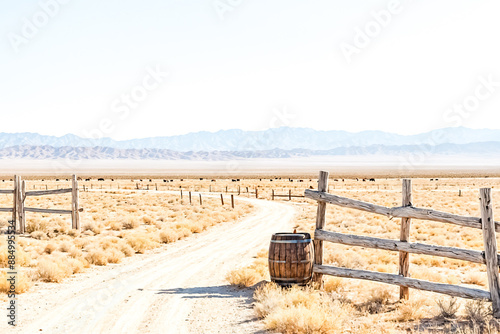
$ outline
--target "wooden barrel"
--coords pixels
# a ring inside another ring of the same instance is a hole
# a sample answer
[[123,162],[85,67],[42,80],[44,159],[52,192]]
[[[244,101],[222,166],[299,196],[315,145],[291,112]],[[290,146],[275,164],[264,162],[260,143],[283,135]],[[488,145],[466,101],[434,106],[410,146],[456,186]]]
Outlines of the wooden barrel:
[[284,286],[288,286],[296,284],[303,285],[309,282],[312,276],[312,272],[314,253],[311,237],[309,233],[276,233],[272,235],[269,251],[269,268],[271,280],[276,283]]

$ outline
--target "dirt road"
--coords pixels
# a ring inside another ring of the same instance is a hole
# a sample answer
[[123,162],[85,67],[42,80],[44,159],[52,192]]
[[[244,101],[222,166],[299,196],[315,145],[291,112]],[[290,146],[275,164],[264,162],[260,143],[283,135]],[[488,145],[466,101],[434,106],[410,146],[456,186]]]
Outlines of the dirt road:
[[[254,318],[250,303],[252,291],[235,289],[227,285],[224,278],[227,272],[237,267],[251,263],[253,256],[261,249],[267,247],[272,233],[282,230],[290,230],[295,207],[282,203],[248,199],[240,199],[251,201],[257,208],[256,212],[240,221],[218,225],[202,233],[155,250],[151,253],[128,258],[121,264],[94,268],[83,274],[77,275],[61,284],[42,283],[31,291],[19,297],[19,324],[16,329],[8,328],[7,332],[18,333],[211,333],[255,333],[262,330]],[[7,325],[4,319],[0,325],[0,332],[5,333]]]

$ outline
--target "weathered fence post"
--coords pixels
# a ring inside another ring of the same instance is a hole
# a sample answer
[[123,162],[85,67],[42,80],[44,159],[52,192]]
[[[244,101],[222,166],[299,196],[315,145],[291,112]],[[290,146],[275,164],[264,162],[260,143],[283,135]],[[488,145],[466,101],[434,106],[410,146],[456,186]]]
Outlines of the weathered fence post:
[[496,318],[500,318],[500,282],[498,268],[497,245],[495,234],[495,225],[493,213],[493,206],[492,201],[491,188],[481,188],[480,191],[481,215],[481,219],[485,252],[486,266],[487,267],[488,283],[492,302],[493,316]]
[[25,214],[24,205],[24,199],[23,184],[24,182],[20,176],[17,176],[17,194],[16,192],[17,200],[17,208],[19,224],[19,233],[22,234],[25,232],[24,219]]
[[183,191],[181,188],[180,193],[181,201],[183,198]]
[[222,195],[222,192],[220,195],[222,207],[224,204],[223,193]]
[[191,191],[189,191],[189,201],[192,206],[192,198]]
[[255,188],[255,193],[257,199],[258,197],[258,188]]
[[[316,229],[323,229],[325,224],[326,202],[318,201],[317,215],[316,222]],[[323,240],[314,240],[314,265],[323,265]],[[328,181],[329,173],[325,171],[320,171],[319,175],[318,184],[318,192],[325,192],[328,188]],[[323,284],[322,274],[318,273],[313,273],[313,280],[317,285],[318,288],[322,288]]]
[[291,189],[289,189],[289,201],[291,201],[292,197],[291,193]]
[[201,206],[203,204],[202,201],[202,196],[200,192],[199,197],[199,201]]
[[[412,194],[412,184],[411,179],[403,179],[402,184],[402,206],[404,207],[411,206]],[[409,277],[409,267],[410,261],[408,252],[400,251],[399,254],[399,275],[405,277]],[[408,242],[410,234],[411,218],[401,218],[400,241],[404,242]],[[409,288],[407,287],[400,286],[400,299],[409,300]]]
[[274,200],[274,190],[272,190],[272,200]]
[[75,229],[80,230],[79,208],[79,195],[78,184],[76,175],[72,175],[72,229]]
[[235,195],[231,194],[231,205],[234,210],[234,196]]
[[[13,199],[12,218],[13,223],[14,221],[14,226],[17,226],[16,221],[17,223],[17,199],[18,195],[17,194],[18,190],[17,175],[15,175],[13,181]],[[21,229],[17,229],[18,232]]]

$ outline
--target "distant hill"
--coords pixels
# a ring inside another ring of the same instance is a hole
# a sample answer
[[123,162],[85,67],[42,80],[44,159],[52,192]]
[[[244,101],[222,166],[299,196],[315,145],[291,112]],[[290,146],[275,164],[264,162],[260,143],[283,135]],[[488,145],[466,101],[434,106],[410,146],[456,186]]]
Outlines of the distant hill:
[[[454,144],[459,145],[486,142],[500,142],[500,130],[478,129],[470,129],[461,127],[447,128],[420,134],[407,136],[378,131],[366,131],[355,133],[340,131],[321,131],[305,128],[297,128],[281,127],[262,131],[224,130],[216,132],[198,132],[175,136],[156,137],[118,141],[108,138],[104,138],[96,140],[83,138],[70,134],[60,137],[42,135],[34,133],[0,133],[0,149],[14,147],[27,154],[22,147],[41,147],[35,150],[40,154],[51,151],[47,147],[53,147],[53,155],[82,154],[82,159],[87,154],[95,154],[99,150],[119,149],[113,155],[133,154],[122,150],[134,149],[146,151],[138,151],[134,154],[155,154],[156,150],[169,150],[170,154],[162,151],[161,155],[168,154],[177,155],[181,152],[211,152],[215,151],[234,152],[249,152],[277,150],[291,151],[299,149],[316,151],[343,148],[347,151],[354,151],[359,152],[369,148],[382,147],[386,150],[397,151],[397,147],[428,145]],[[14,153],[14,149],[2,151],[3,158]],[[89,151],[84,148],[100,147]],[[73,154],[68,147],[74,148]],[[458,146],[455,150],[462,150]]]
[[482,156],[487,157],[500,156],[500,140],[491,142],[486,142],[462,144],[416,145],[377,145],[342,147],[326,150],[293,149],[289,150],[281,149],[246,151],[195,151],[183,152],[165,149],[123,149],[108,147],[75,147],[67,146],[57,147],[46,145],[40,146],[18,145],[0,149],[0,159],[33,159],[37,160],[58,159],[84,160],[99,159],[122,159],[145,160],[198,160],[211,161],[256,158],[290,158],[320,156],[364,156],[385,155],[396,156],[413,154],[440,155]]

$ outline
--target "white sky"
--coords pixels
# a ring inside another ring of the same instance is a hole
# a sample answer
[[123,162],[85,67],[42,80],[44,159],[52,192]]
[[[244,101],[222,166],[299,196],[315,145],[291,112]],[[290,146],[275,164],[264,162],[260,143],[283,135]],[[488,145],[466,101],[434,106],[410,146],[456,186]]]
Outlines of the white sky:
[[[32,22],[37,18],[43,22],[39,1],[0,1],[0,109],[2,113],[0,132],[34,132],[53,135],[72,133],[82,136],[101,135],[118,139],[173,135],[203,130],[212,131],[234,128],[260,130],[283,125],[347,131],[378,130],[410,134],[456,125],[474,128],[500,128],[500,87],[481,87],[480,76],[500,82],[499,1],[461,0],[426,1],[422,0],[401,1],[397,13],[391,15],[390,22],[347,62],[341,50],[342,43],[353,44],[357,28],[376,27],[372,13],[388,8],[391,1],[206,0],[202,1],[160,0],[139,1],[127,0],[41,0],[40,3],[67,2],[32,36],[27,36],[25,18]],[[139,92],[149,70],[158,67],[169,72],[168,76],[129,112],[120,101],[122,93]],[[462,104],[464,99],[470,103],[470,112],[446,111],[455,104]],[[215,8],[216,3],[233,4],[232,10],[225,12],[222,20]],[[18,38],[18,53],[13,46],[12,38]]]

